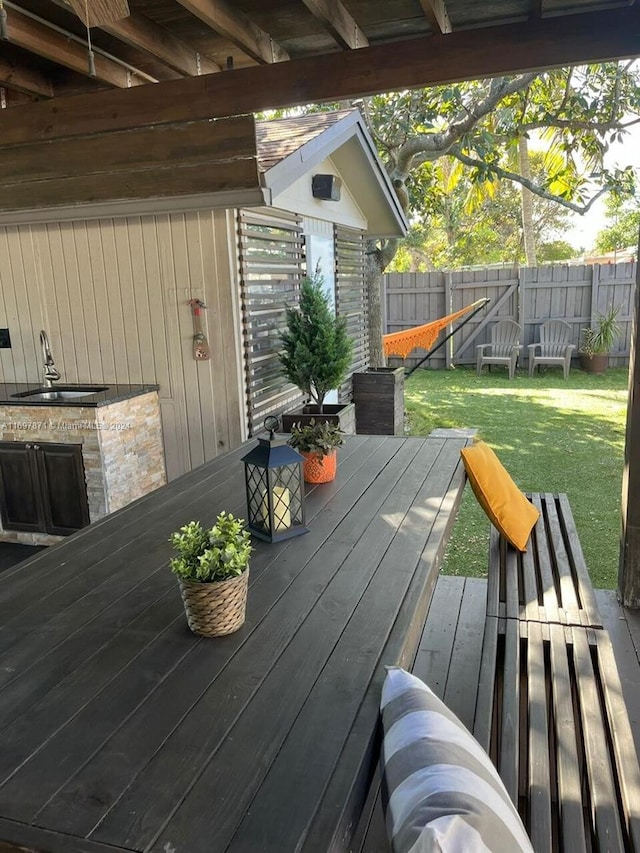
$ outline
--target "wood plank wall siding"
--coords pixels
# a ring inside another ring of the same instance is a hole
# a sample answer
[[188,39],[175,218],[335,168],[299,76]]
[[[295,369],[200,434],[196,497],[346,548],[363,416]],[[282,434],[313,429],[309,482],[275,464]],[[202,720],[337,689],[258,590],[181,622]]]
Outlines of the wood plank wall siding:
[[[451,341],[429,359],[428,366],[434,368],[449,367],[454,361],[458,364],[476,364],[476,344],[489,342],[489,326],[499,319],[514,319],[523,329],[522,344],[526,345],[538,341],[538,326],[547,319],[564,319],[573,326],[573,343],[579,345],[582,329],[591,325],[597,313],[604,313],[610,305],[621,306],[617,320],[622,330],[615,353],[610,359],[611,366],[624,366],[628,364],[632,338],[636,265],[632,263],[601,265],[562,265],[515,269],[493,269],[447,272],[390,274],[385,277],[385,329],[388,333],[412,327],[436,319],[484,297],[489,297],[492,301],[457,333]],[[404,363],[410,367],[425,355],[424,351],[416,350]],[[390,365],[402,364],[402,360],[390,359]]]
[[[148,382],[160,384],[160,399],[168,476],[172,478],[238,444],[244,437],[239,309],[237,302],[234,217],[232,211],[208,211],[0,228],[0,326],[10,328],[12,349],[0,349],[0,381],[41,383],[42,361],[38,336],[40,328],[48,330],[52,352],[64,381],[99,384]],[[195,362],[192,356],[193,327],[188,298],[201,298],[208,307],[202,318],[212,352],[211,361]]]
[[186,122],[78,137],[55,139],[0,147],[0,211],[49,208],[64,205],[128,199],[162,198],[187,195],[259,188],[254,117],[239,116],[226,119]]
[[269,414],[277,414],[290,410],[303,401],[302,393],[284,377],[278,355],[281,348],[281,334],[285,327],[285,308],[297,303],[299,278],[304,274],[304,237],[300,217],[282,212],[243,210],[238,212],[238,229],[240,268],[240,280],[246,385],[246,404],[250,435],[262,432],[264,418]]
[[365,277],[365,234],[355,229],[334,225],[336,276],[336,305],[338,313],[346,317],[348,332],[354,343],[353,355],[348,378],[339,391],[340,401],[350,401],[352,397],[352,389],[351,374],[366,369],[369,364],[369,347],[367,301]]

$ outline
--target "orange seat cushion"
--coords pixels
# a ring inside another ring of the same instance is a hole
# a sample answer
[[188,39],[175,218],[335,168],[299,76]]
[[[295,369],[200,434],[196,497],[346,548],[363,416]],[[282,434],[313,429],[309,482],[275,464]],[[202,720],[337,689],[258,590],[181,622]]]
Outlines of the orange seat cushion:
[[492,449],[484,441],[477,441],[472,445],[461,450],[464,466],[474,494],[492,523],[503,536],[518,550],[524,551],[532,529],[539,518],[539,512],[518,488]]

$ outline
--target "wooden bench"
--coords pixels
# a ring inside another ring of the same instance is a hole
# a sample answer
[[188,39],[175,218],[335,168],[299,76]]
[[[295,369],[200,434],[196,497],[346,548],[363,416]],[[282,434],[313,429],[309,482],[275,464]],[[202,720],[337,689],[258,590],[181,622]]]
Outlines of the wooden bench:
[[[611,642],[601,620],[566,495],[530,495],[542,513],[525,554],[516,553],[492,528],[488,582],[470,578],[440,578],[434,594],[413,669],[443,699],[473,733],[492,758],[528,830],[536,853],[602,851],[640,853],[640,769]],[[382,853],[389,850],[379,801],[374,805],[373,794],[354,849],[367,853]]]
[[536,853],[599,851],[640,851],[640,772],[620,681],[607,630],[487,617],[473,731],[479,741],[491,756],[527,828]]
[[532,532],[527,550],[523,554],[508,545],[492,526],[490,536],[487,605],[487,616],[593,627],[603,627],[567,496],[535,493],[527,496],[541,514]]

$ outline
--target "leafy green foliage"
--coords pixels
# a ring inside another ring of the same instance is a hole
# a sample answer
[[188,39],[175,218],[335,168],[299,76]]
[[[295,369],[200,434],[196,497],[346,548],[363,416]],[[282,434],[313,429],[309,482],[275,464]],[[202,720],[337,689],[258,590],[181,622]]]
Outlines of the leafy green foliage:
[[353,344],[348,335],[346,318],[334,314],[324,291],[322,277],[316,274],[301,280],[299,306],[286,309],[287,328],[282,335],[283,350],[280,359],[286,377],[317,404],[322,412],[322,404],[328,392],[341,384],[346,377],[351,361]]
[[[430,172],[432,194],[428,221],[415,223],[388,270],[398,272],[440,269],[455,269],[466,266],[501,263],[522,264],[525,260],[520,191],[512,182],[492,181],[481,184],[471,181],[464,169],[458,169],[453,158],[443,157],[435,164],[426,164],[420,168],[419,173]],[[576,255],[577,251],[566,242],[557,239],[568,227],[570,212],[551,200],[533,196],[533,227],[540,260],[564,260]],[[544,153],[534,150],[530,156],[533,177],[544,178]]]
[[[616,586],[619,552],[620,505],[624,454],[628,372],[626,368],[610,368],[605,374],[593,375],[573,368],[565,381],[560,368],[550,368],[531,378],[522,370],[510,381],[503,369],[477,376],[474,369],[458,368],[450,371],[418,370],[405,383],[405,399],[411,434],[427,435],[437,427],[477,427],[479,436],[492,446],[520,489],[527,491],[567,492],[594,587],[611,588]],[[470,490],[466,488],[445,561],[446,573],[486,577],[489,522]]]
[[185,580],[202,582],[221,581],[241,574],[247,569],[252,548],[249,533],[244,527],[244,520],[235,518],[232,514],[223,512],[218,515],[215,525],[209,530],[204,529],[199,521],[191,521],[172,534],[169,540],[179,555],[170,560],[171,570],[179,577]]
[[622,331],[616,320],[619,310],[619,306],[615,307],[611,306],[608,311],[603,314],[595,314],[595,323],[593,327],[583,329],[579,351],[585,355],[590,356],[601,354],[607,354],[611,352],[616,341]]
[[343,434],[338,424],[331,423],[327,421],[317,421],[312,417],[308,424],[296,423],[292,425],[290,438],[287,443],[300,452],[315,452],[322,456],[326,455],[335,448],[343,444]]
[[640,229],[640,199],[635,197],[631,199],[624,199],[615,193],[606,200],[606,215],[610,223],[596,235],[595,244],[596,252],[602,254],[637,246]]

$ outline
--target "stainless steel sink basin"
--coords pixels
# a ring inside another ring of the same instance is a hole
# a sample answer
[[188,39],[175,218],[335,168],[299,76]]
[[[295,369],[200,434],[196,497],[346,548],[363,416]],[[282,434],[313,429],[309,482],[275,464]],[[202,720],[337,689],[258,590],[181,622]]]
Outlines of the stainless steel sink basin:
[[100,392],[106,390],[108,386],[63,386],[48,388],[40,388],[32,389],[12,395],[15,398],[36,398],[40,400],[55,400],[74,399],[92,395]]

